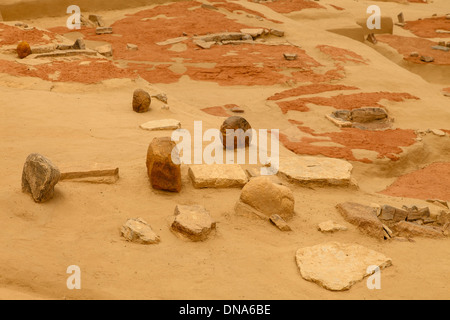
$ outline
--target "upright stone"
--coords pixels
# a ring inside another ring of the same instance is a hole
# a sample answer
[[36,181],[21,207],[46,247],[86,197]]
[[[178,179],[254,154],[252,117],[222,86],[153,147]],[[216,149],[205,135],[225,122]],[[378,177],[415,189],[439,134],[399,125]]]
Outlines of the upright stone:
[[28,156],[23,168],[22,181],[22,191],[31,194],[35,202],[44,202],[50,200],[54,194],[54,187],[58,182],[60,178],[60,171],[49,159],[37,153],[33,153]]
[[147,166],[147,173],[153,188],[156,189],[174,192],[180,192],[181,188],[181,175],[180,162],[178,150],[174,141],[172,141],[170,137],[157,137],[153,139],[148,148],[146,164]]
[[134,91],[133,96],[132,106],[134,111],[140,113],[147,112],[149,109],[151,102],[151,98],[149,94],[145,91],[141,89],[138,89]]

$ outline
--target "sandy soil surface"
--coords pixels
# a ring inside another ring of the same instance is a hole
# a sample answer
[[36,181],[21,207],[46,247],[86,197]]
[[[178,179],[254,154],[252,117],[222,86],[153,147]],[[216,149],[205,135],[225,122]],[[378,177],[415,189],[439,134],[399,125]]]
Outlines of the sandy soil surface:
[[[450,92],[450,52],[432,50],[428,46],[449,40],[445,33],[438,37],[427,31],[433,14],[440,30],[448,25],[445,14],[450,13],[449,0],[420,1],[280,0],[275,2],[231,1],[126,1],[80,1],[83,15],[100,14],[114,34],[96,35],[93,27],[84,26],[75,32],[66,29],[65,1],[23,1],[3,0],[0,10],[5,21],[0,23],[0,154],[0,226],[0,299],[450,299],[450,240],[415,237],[413,241],[375,240],[344,220],[334,206],[345,201],[380,205],[429,207],[434,214],[443,208],[425,201],[430,198],[450,201],[450,98],[442,93]],[[280,155],[295,157],[306,155],[350,160],[358,188],[306,187],[282,180],[294,193],[296,216],[288,223],[294,231],[282,232],[265,221],[236,216],[234,208],[241,189],[195,189],[190,181],[187,165],[182,165],[182,192],[170,193],[152,189],[146,171],[147,147],[154,137],[170,136],[170,131],[144,131],[138,125],[154,119],[176,119],[192,133],[195,121],[203,120],[203,130],[219,127],[235,106],[244,109],[242,114],[255,129],[280,129]],[[345,292],[332,292],[302,278],[294,259],[296,249],[330,241],[357,243],[391,257],[394,265],[382,271],[382,290],[369,290],[363,280]],[[52,200],[39,204],[20,190],[24,160],[33,151],[45,155],[59,167],[120,167],[120,179],[113,185],[59,181]],[[204,242],[183,241],[170,231],[169,224],[176,204],[199,204],[208,209],[217,223],[216,233]],[[113,56],[81,55],[58,58],[18,59],[15,49],[20,40],[28,41],[32,49],[55,44],[69,44],[82,37],[88,49],[111,43]],[[324,117],[332,111],[381,106],[393,121],[388,130],[364,130],[357,128],[339,128]],[[393,34],[377,34],[378,44],[355,40],[355,34],[364,39],[366,32],[355,22],[367,18],[366,9],[371,4],[379,5],[383,15],[397,22],[397,14],[403,12],[407,21],[423,21],[407,27],[394,26]],[[220,32],[237,32],[246,27],[284,30],[284,37],[264,35],[251,43],[214,45],[209,49],[200,49],[193,41],[194,36]],[[128,218],[143,217],[161,238],[161,243],[148,246],[125,241],[118,231]],[[137,87],[154,94],[167,93],[169,109],[160,100],[152,99],[150,112],[138,114],[131,109],[132,94]],[[69,290],[66,285],[69,265],[78,265],[82,271],[82,290]],[[316,230],[319,223],[330,219],[347,226],[349,230],[326,235]],[[411,50],[436,57],[432,64],[409,56]],[[283,53],[297,53],[297,60],[284,60]],[[137,51],[127,49],[127,43],[139,46]],[[35,30],[15,25],[19,20]],[[433,133],[429,129],[444,131],[445,137]],[[329,30],[346,30],[343,36]],[[158,43],[183,36],[175,42]],[[200,5],[214,5],[217,10]]]

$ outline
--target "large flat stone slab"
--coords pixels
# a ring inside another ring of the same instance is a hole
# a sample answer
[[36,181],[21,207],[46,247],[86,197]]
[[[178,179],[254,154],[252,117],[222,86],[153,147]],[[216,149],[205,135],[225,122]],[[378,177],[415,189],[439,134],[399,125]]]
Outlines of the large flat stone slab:
[[354,184],[351,178],[351,173],[353,166],[348,162],[344,160],[330,158],[312,157],[308,157],[280,158],[278,174],[293,182],[304,184],[310,184],[326,186],[348,186]]
[[336,207],[346,221],[358,227],[359,230],[368,235],[380,239],[384,239],[383,225],[381,221],[377,217],[375,208],[356,203],[348,202],[343,203],[339,203]]
[[181,128],[181,124],[179,120],[173,119],[164,119],[160,120],[155,120],[149,121],[139,126],[143,129],[152,131],[157,130],[175,130]]
[[344,244],[336,242],[332,242],[298,249],[296,253],[296,261],[302,277],[306,280],[314,282],[328,290],[339,291],[347,290],[356,283],[364,279],[365,277],[370,275],[367,271],[367,267],[375,265],[382,269],[392,265],[391,259],[380,253],[357,244]]
[[217,188],[240,187],[244,186],[248,180],[247,176],[239,164],[205,164],[203,165],[191,165],[189,168],[189,174],[195,188]]

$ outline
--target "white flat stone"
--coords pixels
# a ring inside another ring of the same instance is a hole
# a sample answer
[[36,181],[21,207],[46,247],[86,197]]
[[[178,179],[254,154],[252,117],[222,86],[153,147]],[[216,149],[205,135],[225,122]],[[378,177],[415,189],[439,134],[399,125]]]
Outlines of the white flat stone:
[[189,174],[195,188],[217,188],[240,187],[244,186],[248,180],[247,176],[239,164],[205,164],[203,165],[191,165],[189,168]]
[[356,283],[360,281],[370,274],[367,272],[368,266],[378,266],[380,270],[392,265],[391,259],[380,253],[355,244],[344,244],[336,242],[331,242],[299,249],[296,253],[296,261],[302,277],[306,280],[314,282],[323,287],[329,290],[338,291],[347,290]]
[[122,226],[121,231],[122,236],[129,241],[134,242],[145,244],[155,244],[160,242],[160,237],[155,233],[147,222],[140,218],[134,218],[130,219]]
[[156,44],[161,46],[175,44],[184,41],[188,39],[188,37],[178,37],[176,38],[167,39],[167,40],[161,42],[157,42]]
[[175,119],[164,119],[160,120],[155,120],[149,121],[139,126],[143,129],[146,130],[154,131],[152,130],[175,130],[181,128],[181,122]]
[[261,35],[264,31],[264,29],[260,28],[254,28],[256,29],[251,28],[247,28],[245,29],[241,29],[240,32],[242,33],[251,35],[254,38]]
[[318,225],[318,230],[322,232],[327,232],[346,231],[347,229],[348,228],[339,224],[338,224],[331,220],[329,220],[324,222],[323,222]]
[[278,174],[285,177],[291,181],[303,184],[308,184],[310,183],[322,185],[341,186],[347,186],[352,184],[351,177],[351,172],[353,168],[352,164],[344,160],[331,158],[303,156],[305,157],[285,158],[280,159]]

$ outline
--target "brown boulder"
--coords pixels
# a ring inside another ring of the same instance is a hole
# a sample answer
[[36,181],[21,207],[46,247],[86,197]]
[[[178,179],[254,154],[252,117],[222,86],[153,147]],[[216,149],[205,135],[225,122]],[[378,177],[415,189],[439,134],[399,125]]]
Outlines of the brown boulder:
[[[231,116],[225,120],[220,128],[221,136],[221,140],[223,144],[224,148],[234,149],[249,146],[252,138],[252,134],[251,127],[247,120],[242,117],[238,116]],[[227,130],[233,130],[231,132],[229,131],[227,134]]]
[[145,91],[141,89],[138,89],[134,91],[133,96],[133,100],[132,104],[133,108],[134,111],[140,113],[147,112],[149,109],[151,102],[151,98],[149,94]]
[[27,42],[23,41],[19,43],[17,47],[17,53],[20,59],[22,59],[26,57],[32,53],[30,46]]
[[337,205],[337,208],[346,221],[356,226],[363,232],[369,235],[380,239],[384,238],[383,224],[381,222],[377,217],[375,208],[363,205],[356,203],[346,202]]
[[44,202],[51,199],[54,194],[54,187],[58,182],[60,178],[60,171],[49,159],[37,153],[33,153],[28,156],[23,168],[22,181],[22,192],[31,194],[35,202]]
[[150,180],[151,184],[154,189],[176,192],[180,192],[181,188],[181,176],[180,161],[177,147],[175,142],[172,141],[170,137],[158,137],[153,139],[148,148],[146,163],[148,176]]

